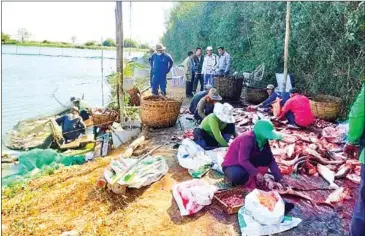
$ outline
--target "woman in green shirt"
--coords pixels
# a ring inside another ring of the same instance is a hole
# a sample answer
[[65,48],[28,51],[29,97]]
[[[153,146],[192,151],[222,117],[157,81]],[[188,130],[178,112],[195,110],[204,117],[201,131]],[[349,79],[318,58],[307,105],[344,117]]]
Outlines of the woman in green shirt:
[[213,113],[205,117],[201,123],[199,127],[194,130],[194,141],[199,145],[206,150],[214,149],[220,147],[227,147],[229,141],[232,136],[236,137],[237,135],[235,129],[235,121],[233,115],[233,108],[230,104],[226,103],[222,104],[217,102],[214,107]]

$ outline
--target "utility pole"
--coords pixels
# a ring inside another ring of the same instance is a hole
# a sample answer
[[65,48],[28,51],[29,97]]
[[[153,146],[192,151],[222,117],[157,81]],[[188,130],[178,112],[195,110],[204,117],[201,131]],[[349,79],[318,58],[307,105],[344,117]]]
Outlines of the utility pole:
[[286,90],[286,87],[288,71],[288,58],[289,54],[288,50],[289,44],[290,26],[290,1],[287,1],[286,20],[286,27],[285,36],[284,55],[284,77],[283,88],[283,92],[287,91]]
[[120,122],[123,127],[124,121],[124,101],[123,80],[123,68],[124,70],[123,63],[124,58],[123,55],[123,46],[124,48],[123,41],[123,18],[122,5],[122,1],[117,1],[116,4],[115,14],[116,20],[116,42],[117,56],[116,65],[118,77],[117,82],[117,91],[118,107],[120,111]]

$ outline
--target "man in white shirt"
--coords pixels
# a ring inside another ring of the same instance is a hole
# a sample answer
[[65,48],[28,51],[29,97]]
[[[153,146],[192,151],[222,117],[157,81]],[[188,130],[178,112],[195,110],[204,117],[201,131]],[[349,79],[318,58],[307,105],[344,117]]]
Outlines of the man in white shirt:
[[224,47],[218,47],[219,61],[219,67],[218,65],[219,70],[218,70],[220,75],[229,75],[231,66],[231,56],[225,51]]
[[213,54],[213,48],[210,46],[208,46],[206,50],[207,54],[204,58],[202,69],[202,74],[204,74],[204,85],[208,85],[208,84],[214,87],[213,82],[213,76],[216,72],[218,70],[219,60],[218,56],[215,54]]

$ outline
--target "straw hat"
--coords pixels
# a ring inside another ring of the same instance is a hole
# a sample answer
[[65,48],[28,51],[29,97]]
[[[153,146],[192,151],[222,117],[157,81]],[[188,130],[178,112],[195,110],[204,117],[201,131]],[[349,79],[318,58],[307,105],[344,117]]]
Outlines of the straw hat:
[[230,104],[226,103],[222,104],[220,103],[216,103],[214,107],[213,113],[218,117],[218,119],[225,123],[235,123],[235,120],[233,114],[233,108]]
[[211,88],[208,93],[207,96],[213,100],[216,101],[221,101],[222,99],[222,98],[218,93],[218,92],[215,88]]
[[162,44],[157,44],[156,47],[156,51],[162,51],[166,49]]

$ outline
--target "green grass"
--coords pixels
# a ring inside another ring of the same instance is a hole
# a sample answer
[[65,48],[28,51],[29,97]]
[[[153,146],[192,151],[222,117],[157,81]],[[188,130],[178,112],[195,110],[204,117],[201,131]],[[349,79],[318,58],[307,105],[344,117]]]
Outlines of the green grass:
[[[79,45],[74,45],[69,43],[53,42],[47,42],[47,43],[31,41],[29,42],[24,42],[11,41],[7,42],[4,42],[3,45],[11,45],[26,46],[45,47],[67,48],[87,49],[100,50],[100,49],[109,50],[116,50],[116,47],[112,46],[109,47],[96,45],[91,46]],[[131,50],[134,52],[143,52],[148,51],[147,49],[133,48]],[[124,51],[129,51],[130,49],[131,48],[124,48]]]

